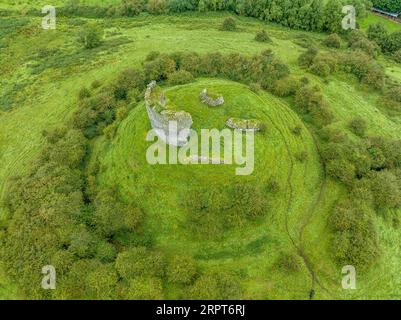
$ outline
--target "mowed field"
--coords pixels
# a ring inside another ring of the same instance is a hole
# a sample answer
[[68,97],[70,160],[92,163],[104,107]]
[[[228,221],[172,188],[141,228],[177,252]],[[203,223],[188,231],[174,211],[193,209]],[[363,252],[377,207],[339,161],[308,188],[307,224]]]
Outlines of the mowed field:
[[[332,264],[327,248],[330,235],[325,222],[335,199],[341,198],[343,191],[339,185],[324,176],[313,134],[292,109],[289,102],[264,93],[254,93],[243,85],[216,79],[200,79],[196,83],[180,87],[166,88],[167,97],[181,108],[192,113],[195,121],[195,128],[221,127],[228,116],[261,117],[267,124],[267,133],[257,137],[256,157],[257,161],[254,174],[250,179],[260,185],[271,175],[278,176],[282,191],[271,199],[273,210],[263,219],[240,229],[234,229],[217,241],[200,241],[190,233],[185,224],[185,213],[177,206],[179,195],[195,185],[222,184],[234,183],[227,178],[227,170],[232,171],[236,168],[165,166],[148,166],[143,157],[147,144],[144,138],[149,127],[143,105],[138,105],[121,125],[111,146],[100,139],[95,143],[94,157],[100,161],[102,170],[99,181],[106,186],[119,185],[127,198],[134,197],[140,198],[150,214],[146,221],[146,229],[156,237],[158,246],[167,252],[192,252],[205,268],[240,269],[249,276],[244,284],[248,298],[294,298],[307,299],[308,292],[313,286],[317,298],[399,298],[399,269],[401,265],[399,247],[393,244],[400,243],[400,231],[392,228],[386,217],[377,217],[383,254],[376,266],[358,278],[358,290],[348,293],[341,289],[341,270]],[[212,52],[254,54],[270,47],[289,67],[294,74],[305,73],[297,65],[298,55],[305,50],[301,45],[305,39],[319,44],[325,35],[294,31],[248,18],[237,18],[239,29],[236,33],[219,31],[219,27],[228,14],[218,13],[205,15],[193,14],[159,17],[144,15],[129,19],[109,19],[93,21],[105,28],[105,37],[103,45],[91,51],[83,50],[75,41],[77,30],[87,19],[58,19],[57,30],[47,31],[40,29],[40,18],[15,16],[0,18],[0,26],[4,26],[0,43],[0,172],[0,194],[4,195],[9,177],[27,172],[32,159],[40,152],[43,142],[42,131],[65,123],[76,108],[76,98],[78,90],[96,80],[106,83],[114,79],[119,72],[129,67],[138,67],[150,51],[170,52],[179,51]],[[376,94],[358,86],[353,79],[334,77],[324,82],[312,75],[308,75],[323,91],[338,121],[332,125],[345,127],[347,122],[357,114],[368,122],[370,134],[381,134],[401,138],[401,117],[387,115],[378,105]],[[221,110],[202,109],[198,102],[199,91],[206,86],[222,92],[227,98],[227,105]],[[302,270],[289,275],[275,268],[274,264],[280,252],[297,253],[304,262]],[[0,273],[0,298],[18,297],[11,283]],[[263,44],[254,41],[254,34],[262,27],[268,32],[274,42]],[[389,77],[401,80],[401,67],[387,61]],[[306,163],[298,163],[293,156],[300,151],[308,151],[309,157]],[[293,136],[290,129],[297,125],[303,126],[302,137]],[[0,207],[0,218],[8,214]]]

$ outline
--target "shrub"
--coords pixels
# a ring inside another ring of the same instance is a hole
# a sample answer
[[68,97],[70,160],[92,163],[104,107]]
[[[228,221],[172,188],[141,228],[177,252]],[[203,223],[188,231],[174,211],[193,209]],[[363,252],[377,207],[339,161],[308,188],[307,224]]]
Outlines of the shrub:
[[349,127],[352,132],[360,137],[362,137],[364,136],[367,129],[367,125],[365,120],[363,118],[359,117],[354,117],[349,123]]
[[260,30],[256,33],[255,40],[259,42],[271,42],[271,40],[266,31],[263,29],[264,30]]
[[194,284],[190,289],[189,295],[191,299],[200,300],[230,300],[241,299],[243,291],[240,285],[239,280],[237,277],[229,273],[220,272],[216,273],[214,272],[210,272],[203,275],[196,280]]
[[295,101],[296,105],[302,112],[310,114],[315,125],[322,127],[328,124],[332,121],[334,117],[329,108],[325,100],[318,87],[306,86],[301,86],[297,91],[295,97]]
[[366,32],[368,37],[370,40],[376,42],[383,50],[384,48],[386,44],[385,44],[388,38],[388,32],[386,28],[383,23],[379,23],[375,24],[370,24]]
[[166,0],[149,0],[147,5],[147,9],[149,13],[154,14],[163,14],[168,12],[168,1]]
[[223,21],[222,27],[221,25],[221,30],[226,31],[235,31],[237,28],[236,24],[236,20],[230,16]]
[[301,262],[298,256],[294,253],[290,254],[286,253],[282,253],[279,257],[276,262],[276,265],[285,272],[297,272],[301,270]]
[[257,93],[262,89],[260,84],[258,83],[251,83],[249,86],[250,90],[253,92]]
[[144,90],[145,84],[145,77],[143,71],[135,69],[128,69],[120,73],[118,77],[114,86],[114,95],[115,99],[120,100],[126,100],[128,96],[129,90],[136,89],[140,91]]
[[376,89],[381,89],[384,87],[385,77],[385,73],[383,68],[375,61],[365,53],[362,51],[358,50],[350,54],[344,56],[341,65],[344,71],[354,74],[360,81]]
[[385,51],[390,52],[388,53],[393,53],[401,49],[401,31],[397,31],[392,33],[391,33],[387,39],[386,43],[385,44]]
[[144,72],[146,76],[146,81],[148,82],[153,80],[158,81],[162,80],[166,80],[170,74],[176,71],[176,62],[167,55],[160,55],[156,60],[149,61],[144,64]]
[[279,183],[276,178],[272,177],[270,177],[267,182],[266,187],[266,191],[272,193],[278,193],[280,191],[280,187]]
[[323,43],[324,45],[331,48],[340,48],[341,46],[341,38],[335,33],[330,35],[323,41]]
[[115,297],[116,291],[115,291],[118,280],[118,276],[112,264],[102,264],[97,268],[89,272],[86,278],[87,288],[87,295],[93,299],[112,299]]
[[158,277],[163,276],[164,272],[164,257],[159,253],[150,250],[144,247],[135,247],[123,252],[119,253],[117,257],[115,262],[115,266],[118,272],[123,278],[128,279],[136,277],[143,276]]
[[393,58],[397,63],[401,63],[401,49],[400,49],[394,53],[392,57],[393,57]]
[[401,204],[401,196],[400,181],[391,171],[387,170],[377,172],[373,173],[370,178],[371,180],[371,188],[375,203],[376,207],[382,209],[386,209],[399,207]]
[[103,29],[93,24],[88,24],[81,29],[78,35],[78,41],[87,49],[91,49],[100,46],[101,43],[103,38]]
[[365,38],[361,38],[360,40],[356,41],[351,44],[351,49],[354,50],[360,50],[364,52],[370,56],[371,57],[376,57],[380,51],[378,46],[374,43]]
[[84,88],[81,88],[78,94],[78,98],[81,100],[85,99],[86,98],[90,97],[91,94],[90,93],[89,89],[85,88],[87,87],[82,87]]
[[321,137],[328,142],[340,143],[345,141],[344,140],[346,139],[346,135],[345,132],[337,128],[333,128],[329,126],[325,126],[321,131]]
[[143,11],[144,9],[144,1],[142,0],[122,0],[120,7],[120,11],[121,15],[130,17],[133,16],[137,15]]
[[193,76],[190,72],[184,70],[180,70],[172,73],[168,76],[169,83],[172,85],[181,85],[189,83],[194,81],[194,77]]
[[310,71],[315,74],[322,77],[328,77],[326,76],[330,75],[330,68],[324,61],[320,60],[316,61],[310,66]]
[[95,255],[97,259],[101,260],[100,261],[105,263],[112,262],[115,260],[117,253],[115,248],[112,244],[105,241],[102,241],[97,244],[96,253]]
[[334,235],[331,241],[331,249],[337,262],[342,265],[347,264],[351,264],[362,269],[367,269],[378,258],[380,251],[377,238],[377,234],[371,214],[366,206],[362,206],[350,200],[346,200],[336,205],[332,215],[329,219],[329,224],[334,231]]
[[302,132],[302,127],[298,126],[297,126],[292,129],[292,133],[295,135],[300,136]]
[[301,54],[298,59],[298,62],[300,66],[308,67],[311,66],[314,61],[314,60],[318,53],[318,49],[317,49],[313,47],[309,47],[307,51]]
[[328,174],[333,177],[338,179],[342,182],[348,184],[350,184],[355,177],[355,170],[356,170],[354,165],[345,159],[338,159],[334,160],[329,160],[326,166]]
[[294,95],[299,86],[297,80],[292,77],[285,77],[274,82],[272,89],[272,93],[280,97],[286,97]]
[[184,256],[175,256],[170,259],[167,265],[166,271],[166,275],[169,281],[175,283],[183,284],[187,284],[191,283],[194,279],[196,275],[197,271],[195,262],[192,258]]
[[96,89],[100,87],[101,86],[101,82],[97,80],[96,80],[92,82],[91,87],[92,89]]
[[304,162],[308,159],[308,153],[306,151],[302,151],[297,153],[296,152],[295,157],[298,161],[303,163]]
[[129,281],[129,287],[124,290],[124,297],[131,300],[163,300],[163,291],[161,278],[153,277],[139,276]]
[[169,0],[169,3],[170,11],[180,13],[178,12],[192,11],[196,10],[196,6],[197,2],[196,0]]
[[245,182],[234,185],[232,192],[232,197],[231,209],[228,211],[231,217],[234,224],[242,224],[245,219],[260,216],[267,212],[267,200],[263,193],[259,188],[250,183]]

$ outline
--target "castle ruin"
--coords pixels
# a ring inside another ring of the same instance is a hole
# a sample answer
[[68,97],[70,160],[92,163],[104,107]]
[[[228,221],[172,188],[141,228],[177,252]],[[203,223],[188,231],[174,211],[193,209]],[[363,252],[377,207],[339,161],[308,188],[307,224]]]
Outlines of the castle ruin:
[[167,101],[165,95],[157,86],[156,80],[148,84],[145,94],[145,102],[146,108],[151,125],[159,138],[169,145],[178,146],[185,146],[188,142],[191,127],[193,123],[191,115],[184,111],[180,111],[168,110],[166,105]]

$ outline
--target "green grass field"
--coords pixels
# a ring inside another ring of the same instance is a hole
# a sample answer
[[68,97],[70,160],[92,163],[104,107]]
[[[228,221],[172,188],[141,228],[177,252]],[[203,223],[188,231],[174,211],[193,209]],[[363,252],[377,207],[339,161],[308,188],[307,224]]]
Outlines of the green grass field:
[[[179,205],[180,197],[193,187],[223,186],[235,184],[240,178],[233,176],[235,166],[218,166],[148,165],[144,156],[149,143],[145,141],[146,133],[150,128],[143,103],[138,104],[120,126],[111,144],[102,137],[96,140],[91,161],[99,161],[101,170],[97,181],[104,187],[118,186],[127,201],[138,200],[148,213],[143,229],[156,240],[156,246],[168,254],[183,253],[194,256],[203,270],[240,271],[246,299],[308,299],[309,290],[313,288],[318,299],[401,298],[399,269],[401,265],[399,246],[393,245],[401,242],[401,230],[393,227],[391,221],[384,216],[376,217],[383,254],[374,267],[358,276],[358,290],[351,292],[341,289],[341,270],[332,262],[328,249],[330,234],[326,221],[334,202],[345,195],[345,187],[325,176],[315,140],[315,133],[292,108],[291,102],[264,92],[255,93],[245,85],[220,79],[203,78],[184,86],[165,87],[167,98],[182,109],[192,114],[195,131],[204,128],[223,128],[228,117],[257,118],[266,123],[267,131],[256,135],[255,171],[248,181],[262,187],[272,175],[280,181],[280,192],[270,198],[271,208],[266,216],[243,226],[234,228],[213,239],[198,238],[188,227],[186,213]],[[222,32],[218,28],[229,13],[159,16],[142,15],[134,18],[99,19],[92,21],[105,28],[104,44],[89,52],[79,47],[75,41],[77,31],[85,19],[75,18],[58,18],[57,30],[48,31],[39,29],[41,18],[27,17],[0,17],[0,110],[0,197],[4,196],[9,178],[29,171],[31,162],[41,151],[43,144],[42,131],[66,123],[77,107],[76,96],[82,86],[88,87],[95,79],[106,84],[127,67],[138,67],[150,51],[170,52],[183,51],[255,54],[269,48],[287,64],[295,76],[306,73],[297,65],[297,58],[304,49],[298,43],[305,38],[319,45],[326,35],[292,30],[272,24],[266,24],[251,18],[237,17],[239,32]],[[354,79],[331,75],[327,82],[308,73],[312,82],[320,86],[337,120],[333,125],[344,129],[354,116],[360,116],[367,121],[369,134],[401,138],[401,116],[387,114],[378,103],[378,94],[355,83]],[[205,88],[224,94],[226,103],[220,110],[209,109],[199,102],[199,92]],[[281,253],[297,254],[303,263],[300,271],[288,273],[276,267],[276,261]],[[0,271],[0,299],[20,298],[18,292]],[[41,6],[44,1],[1,1],[0,8],[8,9]],[[401,25],[370,15],[360,23],[362,29],[382,19],[391,31],[401,30]],[[387,75],[401,82],[401,65],[386,61]],[[272,39],[272,43],[254,42],[255,31],[263,27]],[[295,154],[305,150],[309,156],[305,164],[295,160]],[[168,289],[170,300],[179,297],[180,287]],[[301,136],[294,135],[291,131],[296,126],[303,127]],[[0,225],[8,214],[4,208],[0,207]],[[1,50],[3,40],[7,45],[7,50]],[[22,24],[17,28],[12,28],[15,22]],[[105,6],[114,1],[101,1]]]

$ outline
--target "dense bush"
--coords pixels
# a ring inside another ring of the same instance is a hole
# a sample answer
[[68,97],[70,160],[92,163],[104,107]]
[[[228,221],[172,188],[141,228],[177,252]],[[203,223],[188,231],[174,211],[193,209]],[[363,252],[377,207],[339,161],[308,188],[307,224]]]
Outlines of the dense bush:
[[309,68],[311,72],[319,76],[323,77],[327,77],[331,72],[329,65],[324,61],[322,60],[316,60]]
[[163,293],[162,283],[161,279],[155,277],[139,276],[130,280],[128,288],[124,290],[124,298],[131,300],[161,300],[164,298]]
[[219,272],[220,273],[213,272],[209,272],[199,277],[191,288],[189,294],[191,299],[200,300],[198,299],[211,300],[230,300],[241,299],[243,292],[242,288],[239,284],[238,277],[229,273]]
[[385,79],[385,73],[383,67],[373,60],[365,53],[359,50],[344,56],[341,61],[340,65],[343,70],[352,74],[356,76],[361,82],[366,84],[376,89],[381,89],[384,87]]
[[380,51],[378,45],[373,42],[372,42],[365,38],[362,38],[357,41],[351,43],[350,46],[352,50],[360,50],[364,52],[370,56],[371,57],[376,57]]
[[293,253],[289,254],[290,253],[282,253],[279,257],[276,262],[277,267],[281,269],[282,271],[287,272],[296,272],[300,271],[302,266],[301,261],[297,254]]
[[235,31],[237,28],[236,24],[236,20],[230,16],[223,21],[222,27],[221,25],[221,30],[228,31]]
[[393,57],[393,58],[396,62],[401,64],[401,49],[400,49],[394,53],[392,57]]
[[380,253],[376,230],[375,229],[372,215],[366,206],[348,200],[338,204],[334,209],[332,214],[329,220],[329,224],[334,232],[333,238],[331,242],[332,252],[337,262],[342,265],[349,264],[353,265],[362,269],[367,269],[376,261]]
[[318,53],[318,49],[317,49],[313,47],[309,47],[307,51],[303,53],[299,56],[298,61],[299,65],[305,67],[310,67],[313,63]]
[[272,89],[271,89],[273,93],[274,94],[280,97],[286,97],[294,95],[297,90],[299,87],[299,83],[295,78],[291,77],[285,77],[274,82]]
[[361,137],[363,137],[365,134],[367,129],[367,125],[365,120],[363,118],[359,117],[354,117],[349,123],[349,128],[350,128],[352,132]]
[[145,77],[142,70],[132,69],[131,68],[121,72],[116,81],[114,87],[114,97],[118,100],[122,100],[127,99],[129,92],[136,89],[140,91],[144,90],[145,86]]
[[381,209],[396,208],[401,206],[401,183],[398,177],[395,176],[391,171],[387,170],[372,173],[371,178],[371,187],[376,207]]
[[120,10],[121,14],[129,17],[137,15],[143,11],[144,10],[145,2],[144,0],[123,0],[121,1]]
[[195,278],[197,274],[197,270],[195,261],[191,258],[186,256],[175,256],[170,259],[166,268],[166,274],[168,281],[173,283],[184,284],[188,284],[192,282]]
[[340,48],[341,46],[341,38],[335,33],[330,35],[323,41],[323,43],[324,45],[331,48]]
[[314,122],[318,127],[322,127],[328,124],[332,121],[334,117],[330,110],[328,105],[320,91],[319,87],[305,86],[301,86],[297,91],[295,95],[295,103],[296,107],[300,109],[301,112],[305,113],[310,114]]
[[135,247],[125,251],[118,254],[115,262],[115,266],[120,276],[126,279],[130,279],[143,276],[148,277],[161,277],[164,275],[165,263],[164,257],[158,252],[150,250],[144,247]]
[[383,10],[386,10],[390,12],[397,13],[401,12],[401,3],[397,0],[372,0],[374,6]]
[[180,70],[170,74],[168,78],[170,84],[173,85],[181,85],[189,83],[193,81],[194,81],[194,79],[193,75],[189,72],[184,70]]
[[147,11],[152,14],[163,14],[168,12],[169,8],[169,4],[168,0],[148,0],[147,7]]
[[88,89],[85,87],[81,88],[78,94],[78,98],[82,100],[83,99],[90,97],[91,94],[90,93],[89,89]]
[[87,49],[91,49],[97,47],[101,44],[103,37],[103,30],[99,27],[93,24],[88,24],[90,25],[85,25],[80,31],[78,35],[78,41]]
[[270,42],[271,40],[267,33],[263,28],[262,30],[260,30],[256,33],[255,40],[259,42]]

